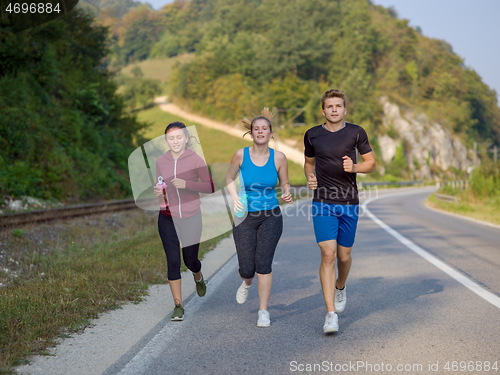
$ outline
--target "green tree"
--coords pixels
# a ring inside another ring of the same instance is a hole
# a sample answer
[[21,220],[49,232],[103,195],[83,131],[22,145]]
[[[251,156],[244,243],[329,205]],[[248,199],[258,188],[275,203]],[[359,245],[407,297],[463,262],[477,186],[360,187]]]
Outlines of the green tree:
[[146,78],[142,78],[142,76],[137,76],[133,78],[125,79],[123,83],[123,90],[121,94],[130,110],[135,110],[148,107],[153,104],[153,101],[155,97],[162,93],[162,86],[155,80]]
[[[132,137],[144,126],[125,113],[122,100],[115,94],[116,87],[102,63],[108,51],[106,47],[107,29],[93,25],[93,19],[83,11],[75,10],[56,20],[23,33],[15,34],[6,29],[0,29],[0,55],[4,69],[0,73],[0,156],[0,193],[16,196],[29,195],[37,197],[73,200],[110,198],[130,194],[130,189],[126,172],[128,155],[132,148]],[[4,57],[13,58],[8,63]]]
[[158,41],[161,30],[161,24],[160,15],[156,12],[152,11],[149,7],[142,5],[129,11],[123,18],[124,30],[118,41],[119,48],[119,61],[124,64],[144,60],[149,56],[152,46]]
[[[463,138],[488,139],[500,143],[500,113],[494,92],[487,87],[475,73],[464,67],[463,60],[455,54],[448,43],[423,36],[420,31],[409,26],[409,21],[398,19],[395,12],[373,5],[367,0],[277,0],[273,1],[261,0],[194,0],[190,2],[179,2],[176,12],[169,8],[171,18],[176,27],[168,27],[163,51],[167,54],[185,50],[184,35],[191,32],[199,37],[190,46],[195,52],[195,57],[174,71],[172,97],[193,109],[212,114],[214,106],[206,105],[207,101],[220,103],[219,115],[226,119],[232,114],[233,119],[240,119],[242,107],[238,94],[243,86],[247,94],[244,101],[247,108],[259,108],[259,106],[296,107],[306,108],[303,115],[304,121],[315,123],[320,120],[317,104],[323,91],[331,87],[346,90],[349,101],[349,120],[363,125],[370,133],[377,132],[382,123],[383,115],[379,97],[388,96],[390,101],[426,115]],[[237,77],[234,90],[227,88],[218,93],[213,92],[215,86],[221,89],[220,82],[228,82],[226,77]],[[293,135],[297,136],[302,129],[298,129]]]

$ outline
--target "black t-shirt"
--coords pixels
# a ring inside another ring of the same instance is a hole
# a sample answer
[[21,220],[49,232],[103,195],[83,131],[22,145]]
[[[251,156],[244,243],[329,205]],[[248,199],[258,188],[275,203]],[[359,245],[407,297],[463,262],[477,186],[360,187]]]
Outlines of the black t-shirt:
[[325,129],[323,125],[319,125],[307,130],[304,136],[305,156],[315,158],[315,171],[318,183],[318,187],[314,192],[314,196],[313,201],[334,204],[359,204],[358,193],[356,179],[356,173],[348,173],[343,170],[343,161],[342,157],[346,155],[352,159],[355,164],[357,161],[357,154],[356,149],[362,155],[372,151],[366,132],[361,126],[345,122],[345,126],[336,132],[331,132]]

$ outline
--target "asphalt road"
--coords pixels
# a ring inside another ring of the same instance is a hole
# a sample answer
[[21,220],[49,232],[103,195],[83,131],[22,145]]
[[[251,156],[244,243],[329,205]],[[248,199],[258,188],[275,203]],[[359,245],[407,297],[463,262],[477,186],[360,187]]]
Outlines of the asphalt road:
[[[365,212],[359,222],[357,239],[353,251],[353,264],[347,286],[348,300],[346,309],[339,317],[340,331],[328,337],[322,333],[325,312],[318,275],[319,251],[315,242],[308,208],[310,201],[301,201],[286,209],[283,235],[277,249],[273,270],[274,283],[270,302],[271,328],[256,328],[258,304],[256,285],[252,286],[247,302],[241,306],[235,302],[235,293],[240,283],[234,256],[210,280],[207,295],[202,298],[194,296],[186,304],[186,313],[184,322],[164,321],[149,341],[140,344],[107,369],[106,374],[324,374],[488,374],[500,372],[500,311],[498,305],[500,289],[500,254],[499,250],[500,230],[430,210],[421,204],[430,189],[409,189],[395,194],[391,191],[370,194],[375,200],[368,204],[369,211],[404,238],[396,238],[378,224]],[[445,264],[439,269],[435,264]]]

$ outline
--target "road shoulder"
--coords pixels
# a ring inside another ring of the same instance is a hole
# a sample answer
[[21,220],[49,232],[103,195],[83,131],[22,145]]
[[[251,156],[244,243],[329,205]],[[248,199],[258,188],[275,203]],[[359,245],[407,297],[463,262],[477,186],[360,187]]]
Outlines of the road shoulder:
[[[81,333],[65,339],[61,339],[57,346],[49,350],[49,355],[44,356],[38,355],[30,358],[30,364],[17,367],[16,371],[20,374],[43,375],[77,375],[102,374],[123,356],[130,352],[143,338],[154,334],[163,321],[167,321],[174,306],[168,285],[154,285],[149,288],[149,293],[140,304],[129,303],[116,310],[102,314],[99,318],[92,321],[90,326]],[[202,261],[204,275],[210,288],[210,279],[235,253],[234,242],[232,236],[222,240],[211,252],[207,253]],[[193,296],[195,289],[193,278],[190,272],[183,272],[182,277],[182,283],[184,302]]]

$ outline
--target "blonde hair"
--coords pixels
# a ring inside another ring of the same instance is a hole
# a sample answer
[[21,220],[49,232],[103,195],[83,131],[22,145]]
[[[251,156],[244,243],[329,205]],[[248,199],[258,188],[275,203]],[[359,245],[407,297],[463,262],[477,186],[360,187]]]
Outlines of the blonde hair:
[[256,116],[252,119],[251,120],[247,117],[245,115],[241,121],[245,127],[248,131],[244,133],[243,137],[246,135],[251,133],[253,124],[256,120],[263,119],[267,121],[269,125],[271,132],[272,130],[272,120],[274,119],[275,115],[272,111],[270,111],[268,107],[264,107],[260,115]]

